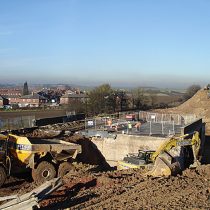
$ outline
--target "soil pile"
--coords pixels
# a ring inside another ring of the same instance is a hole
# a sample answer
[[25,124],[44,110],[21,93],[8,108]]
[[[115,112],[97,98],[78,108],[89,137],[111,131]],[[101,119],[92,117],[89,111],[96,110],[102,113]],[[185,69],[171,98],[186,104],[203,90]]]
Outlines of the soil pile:
[[197,118],[203,118],[204,122],[206,122],[206,129],[210,134],[210,99],[208,96],[208,90],[202,90],[204,89],[200,90],[191,98],[179,106],[174,108],[163,110],[165,112],[175,113],[182,114],[195,114]]
[[78,154],[77,159],[79,162],[85,163],[93,165],[97,165],[102,168],[100,169],[106,170],[110,168],[109,164],[107,163],[105,158],[97,147],[90,139],[85,137],[78,134],[75,134],[75,135],[64,137],[64,139],[62,140],[69,142],[78,144],[82,146],[82,153],[80,154]]
[[26,137],[38,138],[42,139],[40,138],[54,138],[60,135],[61,133],[61,131],[49,130],[40,129],[36,129],[31,132],[23,134],[22,135]]
[[194,96],[179,106],[171,109],[172,110],[188,114],[192,114],[193,113],[197,116],[205,117],[206,115],[210,116],[210,109],[209,111],[210,103],[210,98],[208,98],[208,90],[199,90]]
[[50,125],[42,126],[42,128],[49,130],[56,130],[61,131],[59,130],[66,131],[77,131],[83,129],[84,129],[85,125],[85,122],[83,121],[75,121],[71,122],[61,123]]
[[210,165],[204,165],[194,169],[188,169],[181,175],[176,177],[160,178],[144,177],[139,170],[112,171],[104,173],[94,173],[89,170],[75,176],[75,178],[69,177],[68,175],[64,178],[65,184],[62,188],[53,194],[50,199],[47,199],[41,203],[42,209],[61,209],[65,208],[78,209],[210,209]]

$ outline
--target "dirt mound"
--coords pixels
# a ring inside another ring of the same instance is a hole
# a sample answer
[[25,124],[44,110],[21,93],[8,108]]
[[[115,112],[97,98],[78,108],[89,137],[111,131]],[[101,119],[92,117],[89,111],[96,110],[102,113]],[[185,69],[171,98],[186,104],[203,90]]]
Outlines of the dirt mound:
[[32,132],[23,134],[25,137],[40,138],[53,138],[59,136],[61,133],[61,131],[50,130],[36,129]]
[[71,122],[61,123],[49,125],[43,126],[38,127],[40,128],[32,129],[26,129],[19,131],[13,131],[14,134],[20,135],[28,137],[37,138],[54,138],[63,136],[66,133],[73,133],[84,128],[84,122],[82,121],[75,121]]
[[199,90],[194,96],[179,106],[171,109],[172,110],[179,111],[185,113],[189,113],[189,114],[193,112],[195,114],[199,116],[203,115],[207,113],[209,114],[208,111],[210,104],[210,99],[208,97],[208,90]]
[[191,98],[179,106],[174,108],[162,110],[165,112],[183,114],[195,114],[197,118],[203,118],[204,122],[206,122],[206,129],[210,134],[210,99],[208,96],[208,90],[202,90],[204,89],[200,90]]
[[81,162],[90,164],[95,165],[99,165],[104,170],[109,169],[110,167],[106,160],[100,151],[94,143],[89,139],[85,137],[78,134],[74,134],[76,135],[64,137],[64,139],[62,140],[69,142],[78,144],[82,146],[82,153],[77,156],[77,159]]
[[41,203],[42,207],[41,209],[61,209],[65,208],[78,209],[210,209],[210,165],[201,166],[194,170],[188,169],[181,175],[176,177],[162,178],[145,177],[136,169],[121,171],[111,171],[104,173],[91,173],[87,171],[77,177],[74,181],[79,181],[74,185],[72,187],[72,180],[67,177],[65,181],[66,183],[63,189],[61,189],[52,195],[50,199],[46,200]]
[[192,169],[187,169],[183,172],[183,176],[189,177],[190,178],[199,177],[203,178],[208,179],[210,180],[210,165],[204,165],[200,166],[195,169],[194,170],[192,174]]
[[85,122],[83,121],[75,121],[71,122],[61,123],[50,125],[42,126],[42,128],[50,130],[55,130],[70,131],[77,131],[83,129],[84,129],[85,125]]

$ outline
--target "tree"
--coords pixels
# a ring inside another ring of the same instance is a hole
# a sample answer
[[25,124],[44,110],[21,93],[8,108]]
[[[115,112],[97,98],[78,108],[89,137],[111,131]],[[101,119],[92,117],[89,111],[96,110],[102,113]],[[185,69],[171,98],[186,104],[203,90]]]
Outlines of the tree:
[[77,113],[85,113],[86,111],[86,106],[85,102],[83,102],[80,100],[72,100],[70,104],[66,106],[67,110],[70,111],[75,111]]
[[88,108],[91,113],[95,115],[96,114],[107,112],[107,110],[109,110],[110,103],[114,102],[113,101],[113,90],[112,90],[110,85],[108,84],[104,84],[95,88],[91,91],[89,93]]
[[115,91],[116,101],[115,99],[116,105],[116,109],[119,111],[123,111],[127,110],[128,106],[128,98],[125,90],[121,89]]
[[29,93],[28,86],[27,82],[25,82],[23,88],[23,95],[28,95]]
[[136,88],[138,89],[134,89],[132,92],[133,102],[133,107],[137,109],[147,109],[147,107],[148,107],[151,100],[152,99],[148,96],[148,92],[146,96],[146,94],[145,90],[142,88]]
[[188,87],[186,93],[184,95],[184,100],[187,100],[193,96],[194,96],[197,91],[201,89],[201,86],[199,85],[192,85]]

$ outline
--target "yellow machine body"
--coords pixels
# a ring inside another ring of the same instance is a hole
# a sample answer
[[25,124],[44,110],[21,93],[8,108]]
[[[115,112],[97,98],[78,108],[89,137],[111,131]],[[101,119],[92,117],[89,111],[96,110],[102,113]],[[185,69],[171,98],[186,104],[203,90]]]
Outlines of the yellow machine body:
[[34,152],[35,154],[35,151],[32,151],[32,145],[28,138],[26,137],[18,136],[10,134],[9,136],[8,143],[9,148],[11,155],[22,163],[27,164],[28,164],[29,160],[31,157]]
[[195,167],[199,165],[198,156],[200,148],[201,140],[200,142],[199,133],[197,132],[193,132],[195,133],[188,134],[178,137],[173,137],[167,140],[162,144],[160,146],[157,150],[151,153],[150,159],[151,163],[139,164],[140,165],[130,163],[125,161],[118,161],[117,169],[122,170],[122,169],[137,168],[141,168],[146,169],[149,171],[144,175],[155,176],[155,177],[162,176],[167,176],[174,175],[180,172],[181,168],[179,162],[177,161],[174,162],[174,158],[170,155],[170,150],[175,147],[181,147],[190,146],[192,147],[193,155],[193,164],[189,167]]

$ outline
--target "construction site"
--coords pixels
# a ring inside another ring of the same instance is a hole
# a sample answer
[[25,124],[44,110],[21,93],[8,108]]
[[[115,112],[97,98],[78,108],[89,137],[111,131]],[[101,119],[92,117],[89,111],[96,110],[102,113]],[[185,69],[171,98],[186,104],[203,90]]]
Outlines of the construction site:
[[32,117],[24,118],[26,122],[23,127],[23,118],[21,118],[21,127],[17,118],[15,122],[5,116],[2,121],[0,137],[1,141],[0,190],[0,209],[106,209],[210,209],[210,110],[210,101],[207,90],[201,89],[192,98],[177,107],[168,109],[146,111],[139,111],[103,117],[88,118],[83,120],[65,120],[59,123],[49,123],[50,120],[37,120]]

